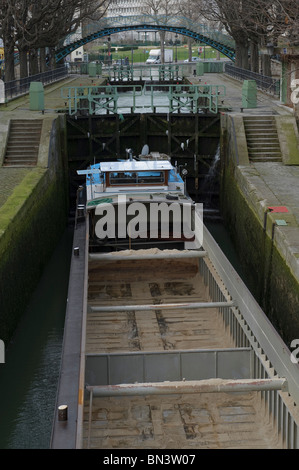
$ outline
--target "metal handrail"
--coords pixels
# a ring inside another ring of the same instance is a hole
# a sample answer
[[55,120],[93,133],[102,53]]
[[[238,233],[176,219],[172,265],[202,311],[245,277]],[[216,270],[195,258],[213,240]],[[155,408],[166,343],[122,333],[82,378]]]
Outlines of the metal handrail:
[[[154,113],[157,108],[164,108],[168,105],[161,102],[161,98],[155,94],[156,90],[164,92],[168,102],[169,112],[179,112],[186,110],[189,112],[197,112],[202,109],[208,109],[212,112],[217,113],[219,109],[219,100],[221,101],[226,94],[226,88],[222,85],[185,85],[154,85],[150,83],[146,83],[144,87],[140,85],[119,85],[80,87],[63,87],[61,91],[61,96],[68,101],[68,111],[70,115],[74,115],[81,111],[88,111],[89,114],[97,114],[101,108],[108,113],[117,113],[121,107],[118,102],[121,93],[117,90],[132,92],[127,97],[131,99],[131,103],[126,105],[125,108],[129,108],[132,113],[140,106],[143,110],[149,106]],[[139,106],[136,103],[136,97],[146,95],[151,96],[150,104],[148,105],[144,102]]]
[[7,82],[4,82],[5,88],[5,96],[6,100],[8,100],[24,94],[28,93],[30,86],[30,82],[40,82],[44,85],[55,82],[64,78],[68,75],[68,71],[66,66],[59,66],[59,67],[37,74]]
[[229,63],[225,63],[225,73],[235,78],[242,80],[255,80],[257,87],[263,90],[273,94],[279,96],[280,92],[280,80],[261,74],[245,69],[237,67]]

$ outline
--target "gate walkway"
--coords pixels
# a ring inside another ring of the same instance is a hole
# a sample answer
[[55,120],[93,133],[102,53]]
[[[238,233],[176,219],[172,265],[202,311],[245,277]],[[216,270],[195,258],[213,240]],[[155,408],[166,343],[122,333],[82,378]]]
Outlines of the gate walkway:
[[[61,95],[61,89],[64,87],[85,87],[103,84],[103,78],[91,78],[85,75],[70,75],[67,79],[45,88],[45,113],[54,112],[58,110],[67,109],[65,102],[66,100]],[[201,77],[195,77],[191,73],[189,78],[192,84],[205,84],[217,86],[225,86],[226,90],[225,104],[234,112],[240,112],[242,105],[242,82],[235,80],[224,74],[212,73],[206,73]],[[281,105],[279,101],[263,92],[258,91],[257,96],[257,108],[253,109],[247,109],[246,113],[252,114],[261,113],[272,113],[274,108],[276,112],[283,113],[288,113],[285,107]],[[29,95],[22,97],[0,106],[1,112],[20,113],[25,112],[29,119],[30,115],[35,117],[41,114],[39,111],[30,112],[29,105]]]
[[[7,169],[2,166],[3,157],[1,147],[6,140],[9,120],[14,119],[41,119],[52,116],[55,120],[58,111],[67,109],[67,101],[62,97],[61,90],[64,87],[72,86],[71,87],[100,85],[104,82],[102,78],[91,78],[85,75],[70,75],[68,78],[52,85],[45,87],[45,98],[44,96],[45,108],[44,113],[37,111],[30,111],[29,95],[25,95],[0,106],[0,206],[4,203],[17,185],[21,182],[24,176],[33,170],[29,168],[11,168]],[[195,84],[205,83],[217,86],[225,85],[226,91],[226,95],[224,99],[224,103],[226,107],[230,108],[232,113],[240,113],[242,105],[242,83],[229,77],[224,74],[207,73],[202,77],[197,77],[191,76],[190,81]],[[265,93],[258,91],[257,96],[257,109],[246,109],[246,115],[267,114],[277,113],[289,115],[289,110],[285,107],[281,105],[279,101],[270,96]]]

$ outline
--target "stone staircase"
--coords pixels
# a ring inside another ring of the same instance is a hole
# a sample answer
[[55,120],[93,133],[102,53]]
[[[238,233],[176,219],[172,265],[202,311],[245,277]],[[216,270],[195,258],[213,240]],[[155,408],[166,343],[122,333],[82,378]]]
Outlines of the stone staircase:
[[42,124],[43,120],[11,120],[10,127],[3,166],[24,167],[36,166],[38,160],[38,156],[41,134]]
[[278,162],[282,161],[282,157],[278,134],[277,131],[275,118],[272,116],[244,116],[243,119],[247,143],[249,160],[255,162],[265,162],[269,161],[274,162]]

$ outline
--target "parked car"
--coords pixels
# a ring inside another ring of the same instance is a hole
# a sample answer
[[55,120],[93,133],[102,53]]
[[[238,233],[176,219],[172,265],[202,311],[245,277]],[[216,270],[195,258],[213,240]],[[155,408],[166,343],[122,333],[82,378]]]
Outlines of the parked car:
[[[198,57],[193,57],[191,58],[191,62],[195,62],[200,60],[200,58]],[[190,62],[189,59],[187,59],[183,61],[186,62],[184,63]]]

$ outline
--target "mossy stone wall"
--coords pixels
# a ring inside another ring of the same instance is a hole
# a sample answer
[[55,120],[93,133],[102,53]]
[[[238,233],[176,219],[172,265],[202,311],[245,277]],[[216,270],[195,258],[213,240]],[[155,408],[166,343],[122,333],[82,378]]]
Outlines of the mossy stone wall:
[[264,231],[263,223],[249,204],[239,186],[235,173],[237,169],[234,155],[230,152],[228,143],[230,139],[226,129],[222,127],[222,156],[221,193],[220,201],[225,224],[230,233],[246,277],[244,280],[252,293],[263,309],[273,325],[288,345],[294,339],[299,337],[299,283],[280,253],[275,243],[275,233],[272,241],[271,231]]
[[[54,121],[49,138],[49,168],[35,168],[29,171],[21,183],[16,188],[0,210],[0,337],[7,344],[13,334],[33,292],[39,280],[43,270],[66,226],[67,214],[67,183],[63,152],[64,144],[62,146],[64,129],[63,120],[59,118]],[[43,312],[41,311],[41,323]]]

